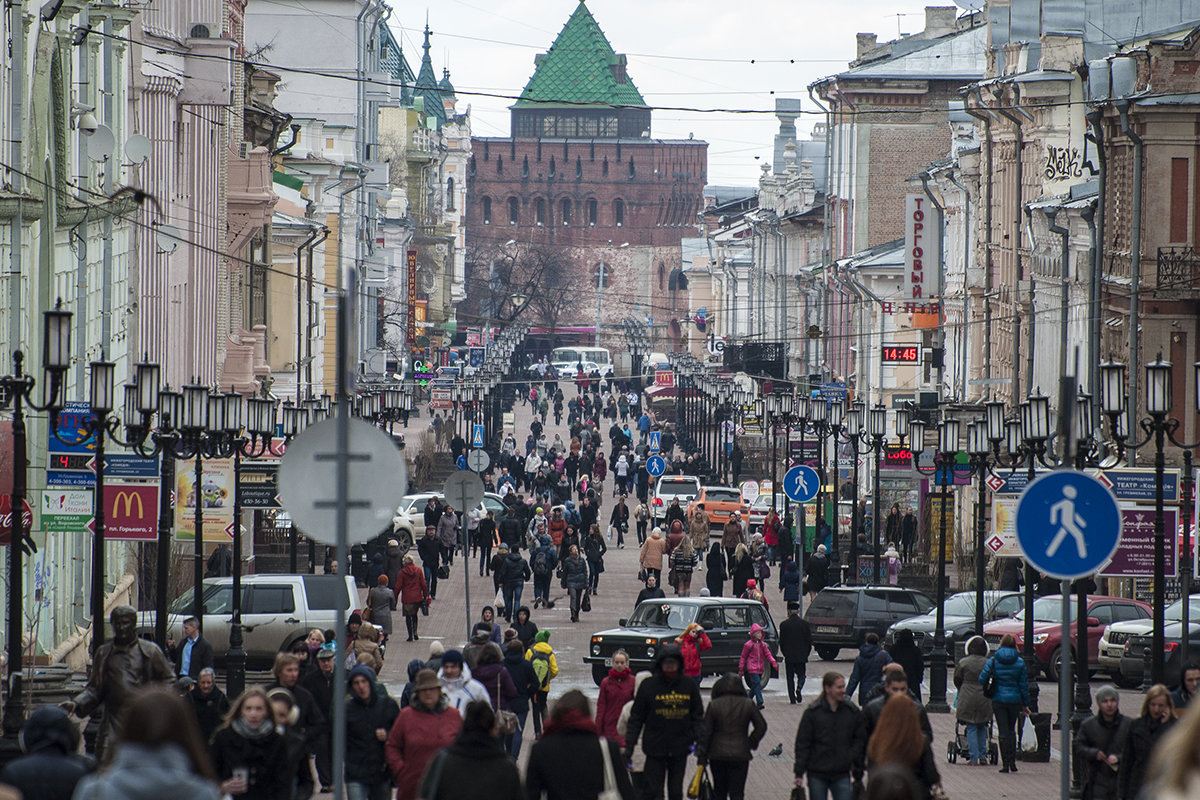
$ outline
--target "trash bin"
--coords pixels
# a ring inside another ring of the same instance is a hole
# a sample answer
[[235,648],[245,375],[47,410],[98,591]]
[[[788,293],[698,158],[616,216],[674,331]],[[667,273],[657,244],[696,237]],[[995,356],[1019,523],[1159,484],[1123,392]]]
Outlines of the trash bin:
[[[1049,762],[1051,745],[1051,713],[1035,713],[1030,715],[1030,720],[1036,733],[1037,746],[1036,750],[1026,752],[1019,742],[1018,751],[1021,760],[1029,762]],[[1023,726],[1023,722],[1018,729],[1019,738]]]

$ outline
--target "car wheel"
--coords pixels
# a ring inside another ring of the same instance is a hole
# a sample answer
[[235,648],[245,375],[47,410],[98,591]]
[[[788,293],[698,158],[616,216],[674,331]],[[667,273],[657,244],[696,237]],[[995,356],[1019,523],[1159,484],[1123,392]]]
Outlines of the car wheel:
[[1127,689],[1135,689],[1140,687],[1143,682],[1139,679],[1129,678],[1119,671],[1110,673],[1112,681],[1120,688]]
[[1048,664],[1045,666],[1045,674],[1050,681],[1057,683],[1060,677],[1063,657],[1063,649],[1061,644],[1052,654]]
[[592,666],[592,678],[596,686],[599,687],[605,677],[607,677],[609,670],[601,663],[594,663]]
[[839,653],[841,648],[834,646],[819,646],[816,648],[821,660],[827,661],[834,661]]

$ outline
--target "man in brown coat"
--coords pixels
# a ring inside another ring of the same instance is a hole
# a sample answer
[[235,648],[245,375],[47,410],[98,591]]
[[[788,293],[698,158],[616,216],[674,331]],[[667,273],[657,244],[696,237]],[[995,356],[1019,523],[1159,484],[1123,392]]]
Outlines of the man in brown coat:
[[722,538],[722,546],[726,552],[727,559],[731,559],[738,545],[745,543],[744,538],[744,532],[739,514],[736,511],[731,514],[729,521],[724,526]]

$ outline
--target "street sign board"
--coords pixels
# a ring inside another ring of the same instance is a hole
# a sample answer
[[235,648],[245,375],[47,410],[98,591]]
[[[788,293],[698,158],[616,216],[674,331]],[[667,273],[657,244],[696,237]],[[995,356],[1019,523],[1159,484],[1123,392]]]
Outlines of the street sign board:
[[654,455],[646,460],[646,470],[649,475],[653,477],[661,476],[665,472],[666,466],[665,459],[658,455]]
[[158,478],[160,474],[160,455],[150,459],[143,458],[133,453],[105,453],[105,478],[124,478],[153,480]]
[[450,388],[433,388],[430,393],[430,407],[434,409],[448,409],[453,408],[452,391]]
[[742,482],[740,487],[741,495],[744,503],[753,503],[756,498],[761,494],[770,491],[771,482],[767,481],[760,485],[756,480],[749,480]]
[[237,488],[239,503],[243,509],[280,508],[279,488],[279,474],[280,466],[278,462],[248,462],[244,460],[241,466]]
[[1070,580],[1092,574],[1113,556],[1121,537],[1121,518],[1116,499],[1105,485],[1095,478],[1074,470],[1058,470],[1042,476],[1029,485],[1022,494],[1017,508],[1016,529],[1018,542],[1025,557],[1039,571],[1056,578]]
[[86,434],[87,426],[93,417],[89,403],[80,401],[67,401],[57,416],[57,429],[48,434],[48,453],[93,453],[96,448],[95,436]]
[[658,387],[674,387],[675,383],[674,372],[671,370],[655,370],[654,385]]
[[40,510],[42,527],[48,531],[65,533],[85,531],[87,523],[94,516],[94,492],[75,489],[63,489],[55,490],[49,489],[41,492]]
[[788,498],[795,502],[802,503],[807,503],[815,498],[820,487],[821,483],[818,473],[810,467],[803,465],[798,465],[789,469],[783,479],[783,489]]
[[490,462],[490,458],[487,452],[481,449],[472,449],[467,456],[467,463],[469,468],[476,473],[480,473],[488,469]]
[[56,470],[47,470],[46,477],[47,485],[53,487],[94,487],[96,478],[95,473],[89,472],[61,471]]
[[474,448],[481,448],[485,446],[485,438],[484,425],[480,424],[475,424],[473,427],[473,432],[471,446]]
[[[1109,564],[1102,569],[1100,574],[1107,577],[1152,577],[1154,573],[1155,514],[1152,508],[1121,508],[1122,530],[1120,543]],[[1177,564],[1178,548],[1174,546],[1174,534],[1177,530],[1177,509],[1164,509],[1164,529],[1166,536],[1164,575],[1170,577],[1177,575]]]
[[[281,462],[279,477],[281,501],[299,528],[308,536],[326,544],[337,544],[337,464],[339,420],[335,417],[312,425],[294,439]],[[357,420],[349,420],[348,456],[348,496],[344,498],[347,517],[347,538],[350,543],[364,543],[390,525],[397,497],[407,490],[407,468],[402,454],[388,434],[371,424]]]
[[[1000,483],[998,487],[989,481],[989,485],[997,495],[1020,495],[1030,483],[1028,471],[1021,469],[1006,475],[999,475]],[[1047,474],[1048,470],[1038,470],[1035,474],[1035,478]]]
[[159,485],[154,483],[106,483],[104,487],[105,521],[104,530],[104,540],[147,541],[156,541],[158,537]]
[[448,504],[459,512],[460,516],[468,509],[474,509],[482,502],[485,490],[481,481],[477,475],[468,471],[458,471],[451,474],[446,480],[443,487],[443,494]]
[[661,431],[649,431],[649,449],[651,452],[658,453],[661,449]]
[[[1155,501],[1155,470],[1148,468],[1122,468],[1124,469],[1097,470],[1092,473],[1103,483],[1110,488],[1114,496],[1121,500],[1129,500],[1151,502]],[[1164,503],[1178,503],[1179,491],[1179,470],[1164,470]]]

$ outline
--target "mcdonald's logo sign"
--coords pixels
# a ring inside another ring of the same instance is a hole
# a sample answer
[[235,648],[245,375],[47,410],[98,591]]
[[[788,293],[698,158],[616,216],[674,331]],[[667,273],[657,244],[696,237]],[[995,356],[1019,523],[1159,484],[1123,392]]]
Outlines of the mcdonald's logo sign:
[[157,516],[159,501],[159,488],[157,484],[114,483],[105,485],[104,498],[105,520],[104,533],[105,539],[141,541],[155,541],[158,535]]

